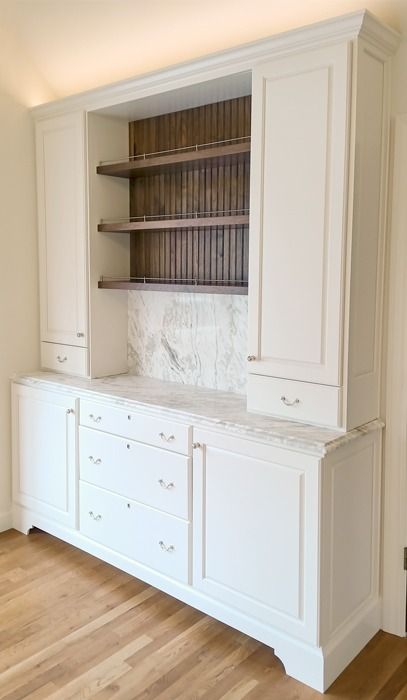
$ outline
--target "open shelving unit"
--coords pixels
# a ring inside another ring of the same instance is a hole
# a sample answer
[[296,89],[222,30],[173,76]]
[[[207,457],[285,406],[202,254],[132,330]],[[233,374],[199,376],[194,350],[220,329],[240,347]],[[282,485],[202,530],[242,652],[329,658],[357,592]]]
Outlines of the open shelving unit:
[[248,280],[249,180],[250,170],[250,96],[246,96],[129,123],[129,156],[123,160],[104,162],[96,167],[97,175],[129,179],[130,208],[129,217],[112,220],[101,220],[97,230],[102,233],[130,233],[130,274],[128,278],[102,277],[97,285],[103,289],[145,289],[235,294],[247,294]]

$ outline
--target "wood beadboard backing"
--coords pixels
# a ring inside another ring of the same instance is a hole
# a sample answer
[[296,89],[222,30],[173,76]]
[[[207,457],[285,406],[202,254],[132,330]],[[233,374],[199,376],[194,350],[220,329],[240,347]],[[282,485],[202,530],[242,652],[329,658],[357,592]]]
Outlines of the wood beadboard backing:
[[[248,275],[248,225],[204,228],[182,228],[169,231],[140,231],[131,233],[130,271],[131,277],[194,280],[208,284],[225,281],[242,281],[247,285]],[[250,164],[248,154],[243,155],[231,164],[214,167],[204,162],[192,169],[187,167],[177,172],[149,175],[130,180],[130,217],[210,212],[249,209]],[[251,96],[247,96],[132,122],[129,125],[129,156],[250,136],[251,120]]]

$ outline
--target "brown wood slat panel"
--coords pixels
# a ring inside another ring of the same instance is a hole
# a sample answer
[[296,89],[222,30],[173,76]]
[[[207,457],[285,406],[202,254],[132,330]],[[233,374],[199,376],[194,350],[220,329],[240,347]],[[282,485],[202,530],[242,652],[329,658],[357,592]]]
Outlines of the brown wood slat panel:
[[[131,249],[130,272],[132,277],[183,279],[248,281],[248,217],[238,211],[235,216],[217,217],[175,219],[178,213],[222,211],[249,207],[249,144],[232,144],[216,147],[217,152],[198,162],[190,159],[191,153],[184,153],[177,164],[159,171],[153,166],[140,176],[130,178],[130,217],[173,215],[173,220],[107,224],[99,225],[100,231],[131,231]],[[250,136],[251,97],[247,96],[133,122],[129,125],[130,155],[184,147],[196,143],[206,143]]]

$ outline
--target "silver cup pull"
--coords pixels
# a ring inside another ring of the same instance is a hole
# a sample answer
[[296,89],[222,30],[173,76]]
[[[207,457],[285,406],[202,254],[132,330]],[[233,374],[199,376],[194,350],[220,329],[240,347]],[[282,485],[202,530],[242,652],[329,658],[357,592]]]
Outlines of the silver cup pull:
[[284,395],[280,397],[280,400],[287,406],[294,406],[299,404],[300,402],[301,401],[297,398],[296,398],[292,401],[288,400]]
[[159,436],[163,441],[167,442],[171,442],[175,440],[175,436],[172,434],[168,436],[165,435],[165,433],[161,432],[160,431]]
[[102,417],[100,416],[94,416],[94,414],[89,414],[89,417],[93,422],[98,423],[102,420]]
[[102,462],[101,458],[99,458],[95,459],[93,456],[89,456],[88,458],[90,462],[96,465],[102,464],[100,463]]
[[159,485],[164,489],[169,490],[173,489],[175,486],[176,485],[172,482],[167,483],[162,479],[160,478],[158,481]]
[[58,354],[57,359],[59,363],[63,363],[67,361],[67,356],[62,357],[59,355]]
[[172,545],[167,546],[162,540],[158,543],[162,551],[164,551],[168,553],[172,553],[175,551],[175,547],[176,546]]
[[89,515],[92,519],[96,521],[100,521],[102,519],[102,515],[100,514],[95,515],[93,512],[94,511],[89,511]]

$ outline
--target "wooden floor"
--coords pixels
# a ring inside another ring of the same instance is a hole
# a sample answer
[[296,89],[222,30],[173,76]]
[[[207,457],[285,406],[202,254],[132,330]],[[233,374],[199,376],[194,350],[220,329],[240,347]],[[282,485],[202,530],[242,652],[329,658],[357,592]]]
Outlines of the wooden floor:
[[28,537],[10,531],[0,534],[0,698],[10,700],[51,698],[57,700],[86,698],[132,700],[242,700],[314,700],[318,698],[356,700],[407,700],[407,640],[382,633],[377,635],[324,696],[286,676],[282,664],[273,654],[272,650],[91,556],[37,530]]

